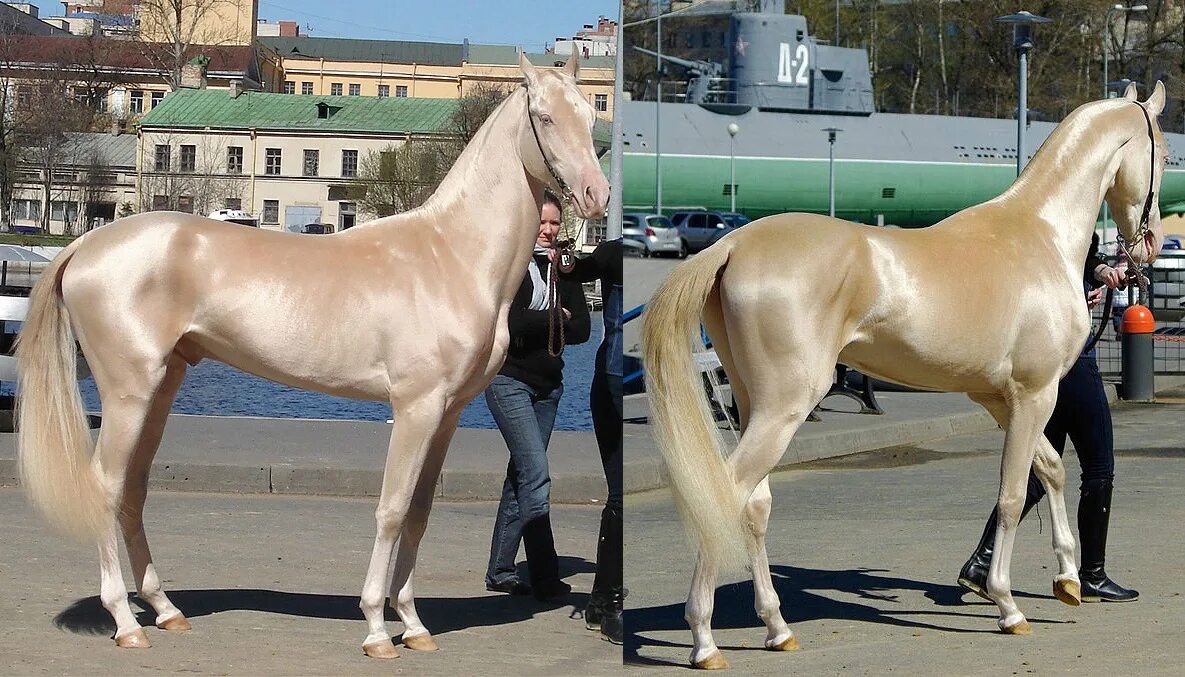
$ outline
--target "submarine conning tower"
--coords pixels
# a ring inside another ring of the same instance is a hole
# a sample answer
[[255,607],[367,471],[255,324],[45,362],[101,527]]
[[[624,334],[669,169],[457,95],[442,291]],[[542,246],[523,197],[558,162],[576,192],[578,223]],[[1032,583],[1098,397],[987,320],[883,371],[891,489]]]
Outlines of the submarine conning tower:
[[[864,115],[874,113],[874,106],[867,50],[822,44],[807,32],[806,17],[785,13],[785,0],[733,1],[707,0],[692,4],[685,16],[694,21],[684,24],[676,20],[667,22],[679,36],[671,35],[671,42],[689,48],[709,45],[711,31],[704,30],[718,17],[721,32],[727,17],[727,42],[717,47],[695,50],[710,62],[722,57],[729,80],[709,101],[689,101],[695,103],[726,103],[765,110]],[[743,11],[755,7],[757,11]]]

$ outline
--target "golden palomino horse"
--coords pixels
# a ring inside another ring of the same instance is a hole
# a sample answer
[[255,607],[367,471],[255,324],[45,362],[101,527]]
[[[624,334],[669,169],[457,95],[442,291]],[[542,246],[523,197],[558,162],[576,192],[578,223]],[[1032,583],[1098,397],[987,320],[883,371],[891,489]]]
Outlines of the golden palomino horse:
[[[1159,82],[1147,102],[1137,102],[1133,86],[1122,98],[1085,104],[1071,113],[1050,135],[1015,182],[999,197],[960,212],[931,227],[913,230],[882,229],[809,214],[779,214],[748,224],[674,270],[654,294],[644,319],[644,355],[654,428],[680,512],[700,552],[685,612],[694,637],[691,664],[704,669],[728,666],[712,639],[710,624],[716,578],[722,569],[752,566],[756,611],[767,627],[766,649],[797,649],[797,639],[782,617],[767,563],[765,535],[772,502],[767,477],[795,433],[829,387],[838,361],[880,378],[915,387],[968,393],[1006,429],[998,504],[999,521],[987,589],[999,609],[999,627],[1008,634],[1028,633],[1029,625],[1010,594],[1010,557],[1030,467],[1034,467],[1049,493],[1058,572],[1053,584],[1058,599],[1077,605],[1080,591],[1063,492],[1065,477],[1060,459],[1041,433],[1054,407],[1058,383],[1082,350],[1091,326],[1080,279],[1100,204],[1106,199],[1137,263],[1155,260],[1162,239],[1159,210],[1154,201],[1168,152],[1155,118],[1164,107],[1165,91]],[[726,370],[738,404],[743,432],[735,451],[725,459],[692,358],[692,337],[702,320]]]
[[[309,236],[255,229],[184,214],[155,212],[129,217],[82,236],[54,258],[35,287],[18,347],[19,375],[18,448],[22,482],[33,503],[54,524],[100,545],[101,601],[116,621],[115,640],[120,647],[149,647],[149,640],[129,607],[117,550],[116,517],[123,533],[139,595],[156,611],[156,626],[168,630],[189,628],[188,621],[166,596],[151,557],[142,522],[148,475],[172,403],[188,366],[208,357],[280,383],[345,397],[389,401],[395,418],[376,515],[377,533],[359,605],[370,628],[362,647],[370,657],[398,656],[383,619],[388,589],[405,629],[401,640],[408,649],[433,650],[436,643],[415,612],[411,578],[443,461],[463,407],[486,387],[503,362],[508,344],[507,312],[530,258],[545,186],[571,187],[577,212],[589,217],[603,214],[609,190],[592,145],[594,110],[578,90],[579,59],[574,53],[562,70],[538,71],[523,58],[524,83],[490,115],[431,198],[422,207],[328,236]],[[75,335],[94,374],[104,419],[93,451],[74,373]],[[322,280],[309,271],[327,271],[348,295],[327,294]],[[397,543],[393,579],[386,580]]]

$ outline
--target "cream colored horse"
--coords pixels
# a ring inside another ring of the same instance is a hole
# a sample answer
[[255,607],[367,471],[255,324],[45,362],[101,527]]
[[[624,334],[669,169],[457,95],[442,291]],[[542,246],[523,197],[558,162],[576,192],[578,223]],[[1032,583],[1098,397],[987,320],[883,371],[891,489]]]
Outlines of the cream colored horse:
[[[417,651],[437,648],[413,607],[412,574],[442,464],[463,407],[488,384],[503,363],[508,341],[506,313],[531,255],[545,185],[570,185],[577,212],[590,217],[604,213],[609,187],[594,154],[591,133],[596,114],[576,86],[580,62],[574,54],[562,71],[539,72],[523,59],[525,84],[493,112],[432,197],[419,209],[368,223],[331,236],[310,236],[259,230],[183,214],[151,213],[130,217],[89,233],[66,248],[50,265],[34,289],[17,353],[20,366],[19,451],[23,484],[34,504],[55,524],[100,544],[102,602],[116,620],[115,641],[122,647],[147,647],[150,641],[130,610],[117,552],[115,515],[122,529],[139,595],[155,609],[158,628],[189,629],[189,622],[167,598],[151,559],[142,521],[148,474],[173,400],[188,366],[208,357],[278,382],[344,397],[390,401],[395,419],[376,516],[377,535],[359,604],[370,628],[362,646],[370,657],[398,656],[383,620],[387,589],[405,627],[402,644]],[[103,422],[93,456],[74,374],[74,333],[92,369],[102,403]],[[321,274],[330,276],[340,293],[327,293]],[[392,580],[386,580],[395,543],[399,543]]]
[[[764,539],[772,502],[767,477],[802,422],[828,389],[837,361],[885,379],[912,386],[968,393],[1006,429],[999,499],[999,524],[987,588],[1000,613],[999,626],[1005,633],[1029,633],[1029,625],[1010,595],[1009,564],[1029,469],[1034,466],[1049,492],[1058,572],[1053,585],[1060,600],[1077,605],[1080,593],[1063,493],[1065,475],[1059,458],[1041,434],[1054,406],[1058,382],[1083,349],[1090,323],[1080,280],[1100,203],[1106,199],[1138,262],[1155,259],[1162,239],[1159,210],[1153,202],[1145,230],[1139,223],[1149,191],[1157,191],[1167,153],[1156,119],[1166,97],[1160,83],[1146,103],[1136,102],[1134,87],[1123,98],[1081,105],[1056,128],[1012,186],[1000,196],[925,229],[891,231],[803,213],[772,216],[745,226],[671,272],[649,303],[644,324],[645,365],[655,431],[684,521],[700,549],[686,613],[695,640],[690,662],[701,668],[727,667],[710,631],[714,587],[721,569],[751,565],[757,612],[767,627],[766,649],[797,649],[797,639],[783,619],[769,571]],[[691,339],[702,318],[732,384],[744,432],[734,453],[724,458],[691,357]]]

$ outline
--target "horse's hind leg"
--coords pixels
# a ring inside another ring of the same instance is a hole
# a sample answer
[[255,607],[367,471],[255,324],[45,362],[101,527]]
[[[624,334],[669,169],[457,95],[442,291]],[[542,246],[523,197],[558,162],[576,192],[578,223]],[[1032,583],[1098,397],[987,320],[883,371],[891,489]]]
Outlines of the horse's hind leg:
[[[1074,560],[1075,541],[1069,525],[1064,496],[1065,472],[1061,457],[1043,435],[1038,435],[1032,469],[1048,494],[1051,514],[1053,547],[1059,570],[1054,580],[1053,587],[1055,596],[1064,603],[1077,606],[1081,600],[1080,585]],[[1002,397],[976,394],[970,396],[973,400],[985,407],[1006,431],[1009,426],[1009,410]]]
[[[113,374],[92,361],[101,398],[103,419],[94,456],[99,476],[113,503],[122,497],[132,457],[144,433],[153,397],[166,376],[163,361],[156,369],[127,365],[112,379]],[[117,549],[116,525],[113,521],[106,535],[99,543],[101,584],[100,600],[116,621],[115,638],[120,647],[144,648],[151,645],[130,608]]]
[[415,608],[412,579],[420,543],[425,531],[443,462],[459,420],[460,410],[448,415],[432,441],[424,467],[419,476],[397,546],[396,561],[391,586],[391,600],[405,627],[401,642],[409,649],[419,651],[434,651],[439,649],[429,631],[420,620]]
[[765,538],[772,507],[772,496],[769,486],[769,478],[765,477],[755,490],[745,508],[745,521],[752,533],[753,538],[749,544],[754,586],[755,610],[767,627],[767,636],[764,643],[766,649],[774,651],[786,651],[798,649],[799,643],[780,613],[780,601],[772,582],[765,542]]
[[175,355],[170,358],[164,379],[150,402],[140,438],[129,463],[119,517],[137,589],[141,598],[156,611],[155,625],[164,630],[189,630],[191,624],[169,600],[161,587],[160,579],[154,566],[143,523],[143,512],[151,463],[159,447],[169,412],[186,372],[186,362]]

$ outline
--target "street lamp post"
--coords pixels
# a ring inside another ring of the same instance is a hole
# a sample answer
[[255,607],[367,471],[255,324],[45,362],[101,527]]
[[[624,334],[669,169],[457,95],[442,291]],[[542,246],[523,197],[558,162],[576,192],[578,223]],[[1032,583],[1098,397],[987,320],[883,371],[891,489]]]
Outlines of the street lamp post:
[[662,51],[662,15],[659,14],[656,21],[656,62],[656,79],[657,83],[655,109],[655,137],[654,141],[655,147],[656,177],[656,213],[662,215],[662,180],[660,130],[663,68],[661,55]]
[[727,130],[730,136],[730,186],[729,190],[730,198],[730,212],[736,212],[736,194],[737,188],[735,174],[735,137],[739,130],[739,126],[734,122],[727,125]]
[[1016,172],[1019,177],[1026,159],[1025,142],[1025,133],[1027,125],[1027,53],[1033,46],[1031,37],[1033,24],[1052,22],[1049,18],[1034,15],[1026,11],[1022,11],[1015,14],[995,18],[996,22],[1013,24],[1013,46],[1018,56],[1018,126],[1016,156]]
[[834,149],[837,136],[837,133],[843,131],[842,129],[832,127],[821,130],[828,133],[829,151],[829,216],[835,218],[835,184],[834,161]]

